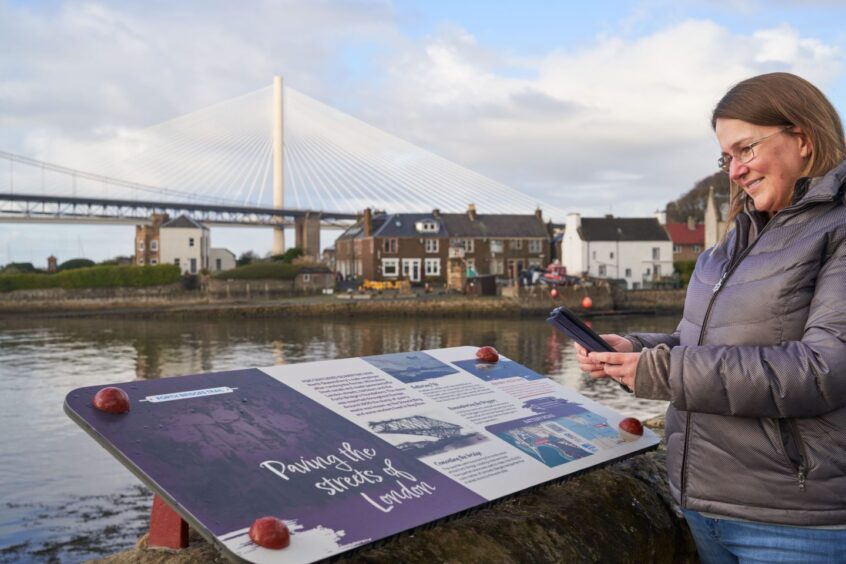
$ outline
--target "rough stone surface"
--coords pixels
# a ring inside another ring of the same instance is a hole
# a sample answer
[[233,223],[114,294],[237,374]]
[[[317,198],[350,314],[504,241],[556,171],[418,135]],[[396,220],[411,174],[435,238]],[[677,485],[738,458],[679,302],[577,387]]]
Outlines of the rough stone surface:
[[[663,448],[599,469],[593,470],[559,483],[547,485],[410,534],[400,535],[376,546],[366,547],[338,560],[346,564],[466,562],[504,563],[617,562],[696,562],[695,548],[686,526],[668,491],[664,466],[665,453]],[[166,552],[144,549],[143,538],[136,550],[115,555],[100,561],[108,563],[180,564],[190,562],[220,562],[225,560],[216,549],[195,535],[189,548],[178,552]],[[660,420],[647,422],[647,426],[660,429]]]

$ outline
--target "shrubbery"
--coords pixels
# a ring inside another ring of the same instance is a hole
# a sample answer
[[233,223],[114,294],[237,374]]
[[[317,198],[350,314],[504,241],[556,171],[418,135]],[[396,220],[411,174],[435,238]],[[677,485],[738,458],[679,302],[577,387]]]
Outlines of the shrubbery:
[[7,292],[15,290],[25,290],[55,288],[97,288],[120,287],[144,287],[177,283],[180,279],[180,268],[170,264],[151,266],[99,266],[62,271],[55,274],[0,274],[0,292]]
[[223,279],[244,280],[273,279],[290,280],[294,279],[301,266],[280,262],[261,262],[238,267],[234,269],[216,273],[212,275],[214,278]]

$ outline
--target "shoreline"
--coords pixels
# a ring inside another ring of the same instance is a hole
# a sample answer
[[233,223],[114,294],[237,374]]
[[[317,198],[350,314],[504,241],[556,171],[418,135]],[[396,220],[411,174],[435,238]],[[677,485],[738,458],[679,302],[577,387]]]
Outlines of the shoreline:
[[[0,319],[11,316],[42,317],[109,317],[176,318],[188,316],[210,318],[228,316],[253,317],[443,317],[495,317],[510,318],[549,313],[554,307],[563,305],[584,316],[671,313],[680,313],[683,308],[686,290],[625,290],[605,285],[587,287],[573,286],[560,288],[553,299],[547,287],[509,288],[505,295],[491,296],[419,292],[409,293],[278,294],[269,290],[220,295],[196,290],[184,290],[177,285],[146,288],[95,288],[64,290],[58,289],[9,292],[0,296]],[[582,307],[586,298],[590,299],[592,307]]]

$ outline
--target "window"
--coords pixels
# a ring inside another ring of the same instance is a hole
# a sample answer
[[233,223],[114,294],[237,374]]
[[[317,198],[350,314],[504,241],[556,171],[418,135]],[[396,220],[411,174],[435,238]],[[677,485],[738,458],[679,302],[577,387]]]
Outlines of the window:
[[500,275],[504,274],[504,263],[502,259],[492,259],[490,262],[490,273],[493,274]]
[[196,258],[191,258],[190,261],[190,270],[191,274],[196,274],[197,270],[197,262]]
[[528,251],[531,253],[542,253],[542,239],[530,239],[528,243]]
[[144,265],[144,258],[142,257],[138,257],[137,262],[140,265]]
[[673,253],[676,254],[680,253],[682,250],[681,245],[674,244],[673,247]]
[[595,259],[596,259],[596,251],[594,251],[596,250],[592,251],[592,257],[590,258]]
[[701,247],[698,245],[694,245],[693,248],[693,252],[698,253],[701,251]]
[[474,244],[475,240],[471,239],[452,239],[450,244],[454,247],[460,247],[464,249],[466,253],[470,253],[474,252]]
[[150,260],[150,264],[153,265],[157,265],[158,263],[157,259],[153,258]]
[[193,238],[189,238],[189,247],[194,247],[195,243],[195,239]]
[[610,259],[614,259],[614,252],[610,252],[609,255]]
[[425,239],[425,253],[435,253],[439,252],[439,239]]
[[144,240],[139,240],[138,243],[138,251],[144,251],[145,249],[145,245]]
[[441,272],[441,263],[440,259],[436,258],[425,258],[424,261],[424,271],[425,275],[430,276],[440,276]]
[[385,277],[397,277],[399,270],[399,259],[395,258],[389,258],[385,259],[382,259],[382,275]]
[[528,261],[528,266],[531,267],[535,266],[536,267],[542,267],[542,263],[541,259],[533,258],[529,258]]
[[307,283],[311,281],[310,273],[303,273],[302,277],[302,281],[305,283]]
[[491,239],[490,242],[490,250],[492,254],[499,253],[503,253],[503,241],[498,239]]
[[632,274],[630,273],[632,272],[630,268],[626,268],[628,269],[625,269],[625,277],[627,278],[631,278]]
[[216,271],[221,271],[222,269],[222,259],[220,258],[216,258],[215,261]]
[[156,240],[151,240],[150,243],[150,250],[154,252],[158,251],[158,241]]
[[174,260],[174,264],[178,267],[180,266],[180,258],[175,258]]
[[521,250],[523,246],[522,243],[523,243],[522,239],[518,239],[510,241],[510,246],[512,250]]
[[398,252],[398,240],[395,238],[388,239],[384,239],[382,248],[384,253],[395,254]]
[[606,265],[599,265],[598,270],[598,275],[601,276],[606,276]]
[[655,260],[660,260],[660,247],[653,247],[652,250],[652,259]]
[[416,223],[416,228],[418,232],[425,233],[436,233],[438,230],[438,225],[435,221],[429,220],[423,220]]
[[645,276],[650,276],[651,272],[651,271],[648,267],[645,272]]

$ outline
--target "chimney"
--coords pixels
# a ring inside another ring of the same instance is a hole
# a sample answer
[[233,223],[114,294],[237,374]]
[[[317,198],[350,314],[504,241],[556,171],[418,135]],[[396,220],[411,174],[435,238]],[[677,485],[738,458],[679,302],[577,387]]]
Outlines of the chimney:
[[432,210],[432,214],[433,218],[438,219],[440,218],[440,210],[436,208]]
[[372,214],[370,208],[365,208],[363,215],[363,237],[370,237],[372,234]]
[[52,255],[47,258],[48,269],[47,267],[47,269],[49,273],[53,273],[57,272],[57,258]]
[[666,217],[667,219],[666,211],[656,210],[655,215],[656,218],[659,224],[665,227],[667,222]]
[[535,212],[535,214],[534,214],[538,221],[543,222],[542,212],[540,208],[538,207]]
[[468,217],[471,222],[476,220],[476,211],[475,204],[471,203],[468,206],[467,213]]
[[689,230],[694,231],[696,230],[696,222],[694,217],[690,216],[688,216],[687,221],[687,226]]
[[580,228],[581,222],[579,213],[568,213],[566,219],[566,230],[572,233],[577,233],[577,230]]

